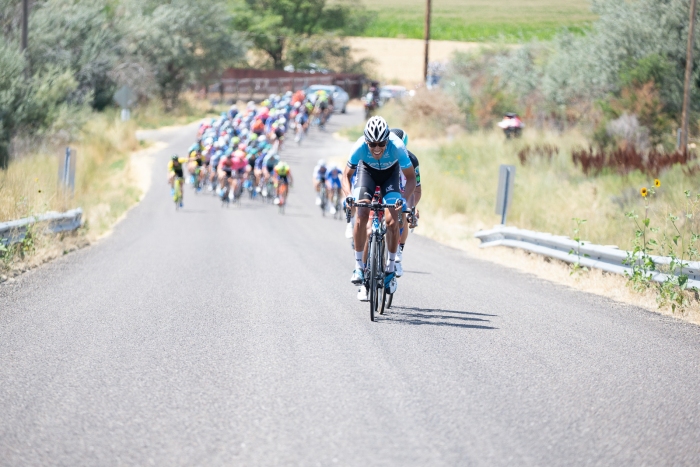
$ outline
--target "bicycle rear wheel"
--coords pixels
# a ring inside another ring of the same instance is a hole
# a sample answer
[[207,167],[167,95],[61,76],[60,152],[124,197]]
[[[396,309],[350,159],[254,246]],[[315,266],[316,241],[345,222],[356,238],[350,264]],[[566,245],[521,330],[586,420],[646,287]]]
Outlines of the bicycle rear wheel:
[[386,245],[384,240],[380,241],[381,246],[380,250],[379,261],[382,280],[381,287],[382,291],[381,296],[382,294],[381,303],[380,314],[384,314],[387,297],[386,288],[383,280],[387,256]]
[[182,183],[180,178],[176,177],[174,184],[175,194],[174,199],[176,211],[180,209],[180,205],[182,198]]
[[320,187],[319,194],[321,202],[320,206],[322,213],[323,217],[324,216],[326,215],[327,201],[327,191],[324,183],[322,186]]

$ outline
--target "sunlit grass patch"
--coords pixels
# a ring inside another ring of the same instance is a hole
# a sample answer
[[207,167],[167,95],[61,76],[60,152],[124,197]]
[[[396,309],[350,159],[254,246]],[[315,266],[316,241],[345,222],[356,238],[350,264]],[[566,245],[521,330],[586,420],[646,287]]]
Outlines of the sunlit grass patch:
[[[590,10],[590,3],[571,0],[533,0],[517,2],[506,0],[446,0],[439,2],[433,2],[432,11],[431,37],[436,40],[475,41],[479,42],[501,40],[508,42],[528,41],[532,39],[549,40],[559,31],[564,28],[574,32],[581,32],[589,27],[595,17]],[[365,2],[366,6],[373,14],[363,36],[372,37],[423,38],[424,28],[425,2],[421,0],[389,0],[382,2]]]

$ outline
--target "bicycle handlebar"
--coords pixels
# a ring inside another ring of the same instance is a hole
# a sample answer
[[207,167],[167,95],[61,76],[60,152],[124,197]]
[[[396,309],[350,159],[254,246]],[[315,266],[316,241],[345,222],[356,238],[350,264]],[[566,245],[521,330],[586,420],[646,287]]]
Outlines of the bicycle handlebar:
[[[403,206],[403,202],[400,203],[398,207],[394,204],[372,203],[363,203],[353,202],[352,207],[363,208],[367,208],[371,210],[376,212],[381,210],[394,208],[399,209]],[[346,213],[346,220],[349,224],[351,218],[351,206],[346,205],[345,209]]]
[[383,209],[387,209],[400,208],[404,205],[401,202],[398,207],[394,204],[372,203],[363,203],[355,202],[352,207],[364,208],[368,208],[374,211],[377,211]]

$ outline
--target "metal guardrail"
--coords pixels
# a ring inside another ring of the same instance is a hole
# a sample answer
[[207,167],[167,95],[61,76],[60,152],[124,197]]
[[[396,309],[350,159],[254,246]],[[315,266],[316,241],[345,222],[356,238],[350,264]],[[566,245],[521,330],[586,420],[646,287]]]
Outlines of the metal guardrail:
[[54,212],[50,212],[40,215],[2,223],[0,223],[0,242],[7,246],[16,243],[20,242],[25,238],[28,227],[34,224],[46,223],[46,232],[53,233],[76,230],[82,225],[82,216],[83,212],[81,208],[77,208],[63,213]]
[[[632,268],[625,263],[630,253],[611,245],[605,246],[597,245],[587,242],[579,243],[565,236],[557,236],[550,234],[503,226],[497,226],[490,230],[483,230],[476,233],[475,237],[481,240],[481,247],[502,246],[521,249],[570,263],[578,263],[582,266],[599,269],[616,274],[632,274]],[[689,276],[688,287],[700,287],[700,262],[686,262],[682,271]],[[651,271],[652,280],[663,283],[670,275],[657,271]],[[658,265],[669,265],[672,258],[651,255],[654,263]],[[637,255],[637,260],[641,262],[641,255]]]

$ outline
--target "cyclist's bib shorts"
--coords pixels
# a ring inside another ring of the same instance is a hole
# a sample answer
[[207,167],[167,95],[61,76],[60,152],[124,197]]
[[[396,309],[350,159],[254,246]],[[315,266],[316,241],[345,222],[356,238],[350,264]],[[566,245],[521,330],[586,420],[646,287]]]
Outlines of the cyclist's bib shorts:
[[371,167],[361,161],[358,166],[357,179],[353,193],[353,197],[359,202],[365,200],[371,200],[375,192],[375,187],[380,186],[382,199],[384,204],[394,204],[397,200],[401,198],[400,185],[400,167],[398,161],[386,169],[379,170]]

